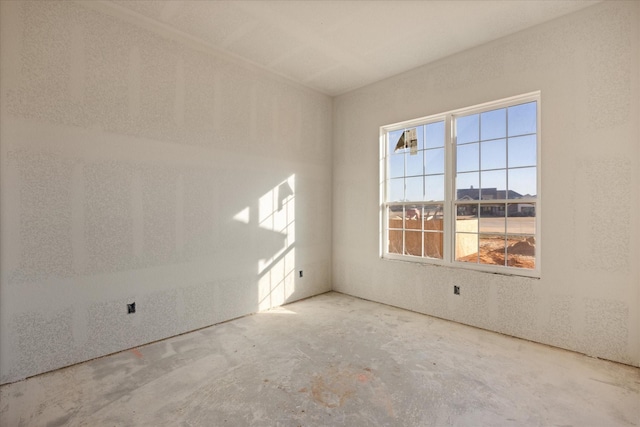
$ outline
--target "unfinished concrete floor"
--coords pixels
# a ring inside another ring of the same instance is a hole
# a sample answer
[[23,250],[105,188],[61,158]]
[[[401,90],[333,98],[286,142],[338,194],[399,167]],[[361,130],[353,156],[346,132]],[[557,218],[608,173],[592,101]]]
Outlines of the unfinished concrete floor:
[[399,426],[619,426],[640,425],[640,369],[617,364],[335,293],[329,293],[275,309],[7,385],[0,389],[0,425],[5,426],[225,426],[376,426],[380,425]]

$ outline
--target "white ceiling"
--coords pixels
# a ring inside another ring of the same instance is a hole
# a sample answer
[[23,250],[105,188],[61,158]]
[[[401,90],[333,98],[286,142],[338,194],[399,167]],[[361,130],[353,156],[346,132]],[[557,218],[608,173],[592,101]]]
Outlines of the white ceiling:
[[599,2],[588,0],[534,0],[384,1],[190,1],[151,0],[147,1],[109,0],[109,5],[130,15],[157,22],[162,27],[196,39],[212,48],[243,59],[328,95],[338,95],[385,78],[575,11]]

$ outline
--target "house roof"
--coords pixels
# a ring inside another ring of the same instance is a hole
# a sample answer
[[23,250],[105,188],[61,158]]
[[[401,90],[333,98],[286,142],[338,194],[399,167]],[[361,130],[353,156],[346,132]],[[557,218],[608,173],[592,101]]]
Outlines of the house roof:
[[526,197],[521,194],[512,190],[497,190],[497,188],[471,188],[467,189],[457,189],[457,200],[483,200],[498,199],[496,200],[505,199],[516,199]]

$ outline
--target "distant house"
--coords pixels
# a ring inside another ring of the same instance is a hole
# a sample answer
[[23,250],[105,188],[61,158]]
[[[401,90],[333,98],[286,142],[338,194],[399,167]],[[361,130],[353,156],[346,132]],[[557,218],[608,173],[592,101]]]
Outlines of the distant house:
[[[457,189],[457,201],[464,201],[487,200],[514,200],[536,196],[527,195],[523,195],[512,190],[499,190],[496,188],[471,188],[467,189]],[[508,206],[508,216],[535,216],[535,206],[529,203],[510,203]],[[480,206],[481,215],[486,216],[505,216],[505,209],[503,205]],[[478,216],[477,205],[458,205],[458,215],[464,216],[465,215]]]
[[457,189],[457,200],[483,200],[506,199],[518,199],[524,197],[526,197],[512,190],[497,190],[497,188],[474,188],[472,187],[468,189]]

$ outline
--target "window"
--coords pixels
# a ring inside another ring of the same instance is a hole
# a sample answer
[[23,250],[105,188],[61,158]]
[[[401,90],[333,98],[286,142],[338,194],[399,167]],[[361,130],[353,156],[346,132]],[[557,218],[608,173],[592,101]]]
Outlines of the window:
[[539,202],[539,94],[535,93],[382,127],[381,132],[382,255],[386,258],[450,265],[490,271],[533,276],[539,275]]

